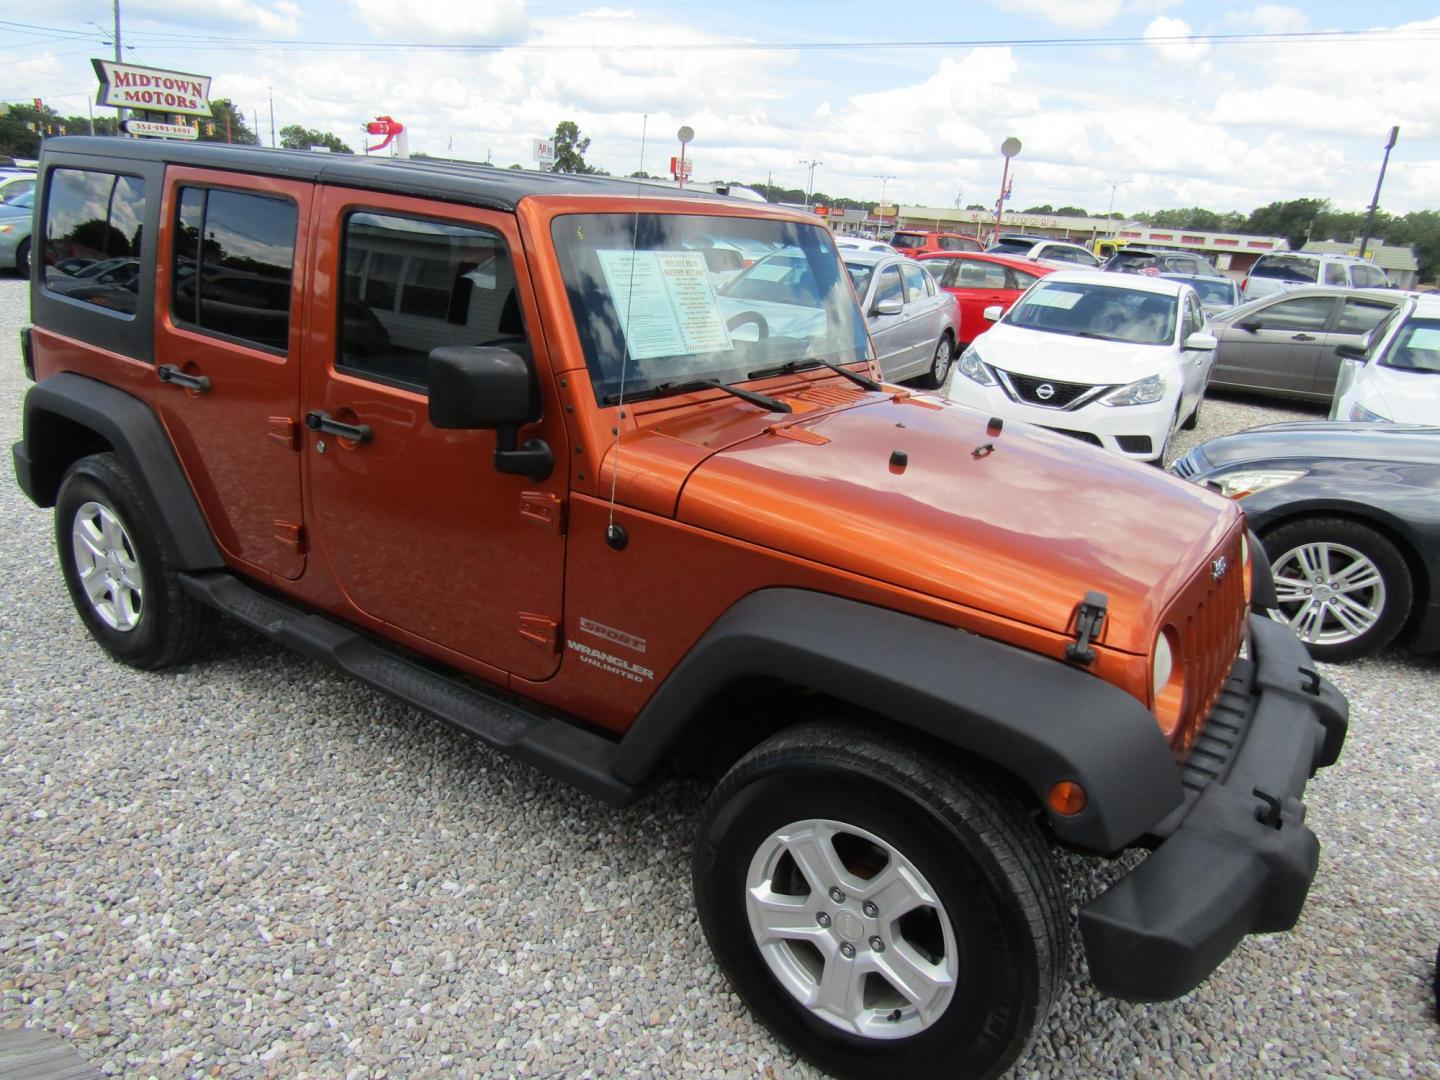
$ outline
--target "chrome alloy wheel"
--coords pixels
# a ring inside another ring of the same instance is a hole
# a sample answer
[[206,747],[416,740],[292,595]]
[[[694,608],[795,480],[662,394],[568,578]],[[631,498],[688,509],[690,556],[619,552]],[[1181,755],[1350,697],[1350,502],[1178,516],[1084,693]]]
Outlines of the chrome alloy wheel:
[[74,563],[87,598],[95,614],[108,626],[116,631],[127,632],[136,627],[142,615],[143,579],[137,562],[134,545],[120,521],[110,509],[99,502],[87,501],[76,511],[72,528]]
[[951,923],[930,883],[900,851],[869,831],[834,820],[813,819],[794,822],[769,835],[752,857],[746,880],[748,920],[754,939],[772,974],[801,1005],[837,1028],[869,1038],[892,1039],[912,1036],[941,1018],[954,993],[958,975],[958,951]]
[[1347,545],[1331,542],[1311,542],[1285,552],[1275,563],[1273,570],[1279,604],[1279,618],[1290,625],[1300,639],[1308,644],[1330,644],[1350,642],[1372,628],[1382,616],[1386,602],[1386,587],[1379,568],[1363,552]]

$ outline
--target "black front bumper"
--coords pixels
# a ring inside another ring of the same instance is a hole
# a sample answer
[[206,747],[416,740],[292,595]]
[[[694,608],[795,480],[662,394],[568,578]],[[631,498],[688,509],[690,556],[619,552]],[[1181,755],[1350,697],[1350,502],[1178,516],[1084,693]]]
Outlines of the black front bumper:
[[1184,767],[1185,803],[1153,830],[1162,843],[1138,868],[1080,911],[1080,926],[1093,982],[1103,993],[1133,1001],[1160,1001],[1180,997],[1204,980],[1248,933],[1286,931],[1295,925],[1318,864],[1319,843],[1304,823],[1305,808],[1299,799],[1310,776],[1336,760],[1345,736],[1349,707],[1340,692],[1314,672],[1309,655],[1289,628],[1258,615],[1251,617],[1249,659],[1239,660],[1201,736],[1196,740]]

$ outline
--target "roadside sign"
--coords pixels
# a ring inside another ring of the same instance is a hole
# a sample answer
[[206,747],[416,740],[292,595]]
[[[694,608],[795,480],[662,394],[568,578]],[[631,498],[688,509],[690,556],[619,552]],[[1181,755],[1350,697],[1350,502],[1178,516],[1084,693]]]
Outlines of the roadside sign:
[[533,139],[532,144],[533,161],[542,165],[553,165],[555,160],[554,144],[551,140]]
[[160,113],[208,117],[213,115],[208,98],[211,77],[161,69],[149,68],[97,59],[91,59],[100,84],[96,101],[97,105]]
[[197,140],[198,130],[195,125],[165,123],[128,119],[123,125],[126,132],[134,136],[189,140]]
[[671,156],[670,161],[670,171],[673,178],[680,179],[683,172],[683,179],[689,179],[693,170],[693,159],[686,158],[683,163],[683,169],[679,158],[676,156]]

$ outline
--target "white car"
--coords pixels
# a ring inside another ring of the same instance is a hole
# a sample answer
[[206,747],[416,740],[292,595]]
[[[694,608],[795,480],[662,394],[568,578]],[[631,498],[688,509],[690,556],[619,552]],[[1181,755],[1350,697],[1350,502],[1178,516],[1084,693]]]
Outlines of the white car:
[[1425,296],[1405,302],[1390,319],[1375,327],[1366,346],[1341,345],[1336,350],[1343,359],[1330,418],[1347,421],[1386,421],[1432,425],[1440,424],[1440,297]]
[[888,243],[852,236],[836,237],[836,246],[841,249],[857,249],[862,251],[877,252],[885,254],[899,254],[898,250]]
[[1195,426],[1217,342],[1205,329],[1205,318],[1199,298],[1189,285],[1166,279],[1093,272],[1061,272],[1039,279],[1002,317],[999,306],[985,309],[984,316],[996,324],[963,352],[950,383],[949,397],[1002,418],[1031,423],[1072,436],[1127,457],[1161,464],[1176,429]]

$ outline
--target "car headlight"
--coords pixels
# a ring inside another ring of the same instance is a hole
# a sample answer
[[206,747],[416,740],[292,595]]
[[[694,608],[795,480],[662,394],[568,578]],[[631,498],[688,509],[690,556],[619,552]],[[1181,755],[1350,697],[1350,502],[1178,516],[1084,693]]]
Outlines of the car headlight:
[[1158,375],[1153,375],[1113,391],[1101,399],[1103,404],[1110,406],[1126,406],[1150,404],[1163,400],[1166,388],[1164,379]]
[[1238,500],[1294,481],[1306,475],[1306,470],[1253,469],[1235,471],[1206,478],[1205,483],[1226,497]]
[[964,375],[982,386],[991,386],[996,385],[996,380],[986,364],[981,360],[978,352],[972,344],[964,350],[957,364],[958,370]]
[[1181,717],[1184,702],[1185,680],[1183,665],[1177,663],[1178,635],[1173,628],[1167,627],[1157,635],[1152,653],[1152,693],[1156,717],[1167,737],[1172,734]]
[[1357,402],[1351,405],[1348,418],[1350,421],[1367,422],[1389,422],[1389,418],[1366,408]]

